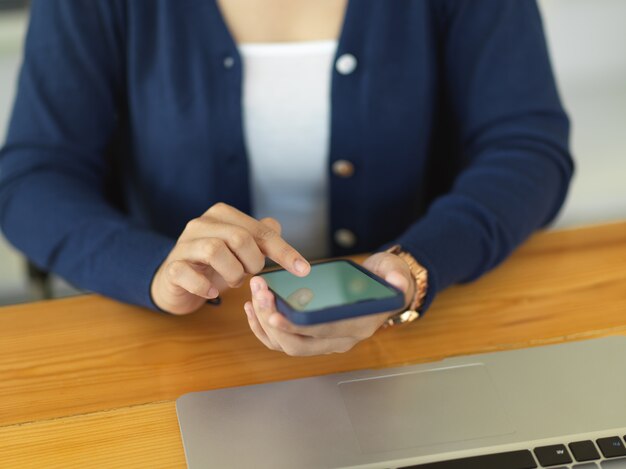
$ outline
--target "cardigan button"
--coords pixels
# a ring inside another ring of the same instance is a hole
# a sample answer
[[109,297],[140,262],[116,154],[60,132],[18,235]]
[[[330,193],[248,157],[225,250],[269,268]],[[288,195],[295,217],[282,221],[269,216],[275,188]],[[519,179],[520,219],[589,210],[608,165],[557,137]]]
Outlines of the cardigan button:
[[225,69],[230,69],[234,66],[235,62],[235,59],[231,56],[225,56],[223,60],[223,65]]
[[341,159],[334,161],[331,168],[334,175],[340,177],[344,178],[348,178],[352,176],[355,172],[355,168],[352,162],[347,160]]
[[357,240],[355,234],[351,231],[347,229],[338,229],[334,234],[334,239],[337,245],[343,248],[350,248],[355,246]]
[[336,60],[335,67],[338,73],[344,75],[348,75],[354,72],[357,67],[358,62],[355,56],[351,54],[347,53],[342,55]]

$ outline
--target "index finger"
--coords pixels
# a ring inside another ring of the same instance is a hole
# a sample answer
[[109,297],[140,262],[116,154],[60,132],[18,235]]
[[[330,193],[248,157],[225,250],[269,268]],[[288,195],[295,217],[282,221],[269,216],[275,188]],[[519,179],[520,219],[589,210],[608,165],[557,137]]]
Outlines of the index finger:
[[307,276],[310,270],[310,265],[300,253],[283,239],[277,232],[263,224],[259,223],[260,227],[258,227],[256,232],[252,232],[253,236],[262,252],[273,261],[290,272],[298,276]]
[[263,254],[291,273],[297,276],[307,276],[310,270],[310,265],[301,254],[281,237],[279,233],[266,224],[263,223],[231,206],[224,204],[217,204],[208,211],[207,214],[214,217],[231,224],[239,225],[249,231]]

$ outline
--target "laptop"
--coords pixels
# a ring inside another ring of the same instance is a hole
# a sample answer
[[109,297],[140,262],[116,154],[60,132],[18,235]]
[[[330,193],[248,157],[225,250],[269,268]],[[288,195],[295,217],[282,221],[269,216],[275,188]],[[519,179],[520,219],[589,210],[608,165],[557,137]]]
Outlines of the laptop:
[[626,469],[626,337],[616,336],[599,339],[446,359],[439,362],[394,368],[351,372],[287,381],[186,394],[177,400],[176,406],[187,461],[189,468],[406,468],[437,469],[529,469],[533,468]]

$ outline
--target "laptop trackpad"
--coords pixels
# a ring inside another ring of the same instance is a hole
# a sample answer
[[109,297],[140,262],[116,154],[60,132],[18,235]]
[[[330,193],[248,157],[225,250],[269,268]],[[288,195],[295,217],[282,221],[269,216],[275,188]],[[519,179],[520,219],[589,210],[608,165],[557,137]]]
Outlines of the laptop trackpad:
[[480,364],[416,372],[339,383],[339,387],[362,452],[367,453],[390,451],[513,433],[515,431],[503,409],[502,400],[498,394],[485,366]]

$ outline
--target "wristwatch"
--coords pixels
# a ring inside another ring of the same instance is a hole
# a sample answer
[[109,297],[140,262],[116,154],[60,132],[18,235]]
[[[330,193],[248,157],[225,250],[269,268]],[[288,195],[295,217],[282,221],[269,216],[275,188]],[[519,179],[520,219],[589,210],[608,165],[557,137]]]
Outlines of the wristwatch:
[[420,317],[420,310],[427,292],[428,284],[428,270],[420,264],[410,253],[403,251],[401,245],[395,245],[384,251],[398,256],[404,260],[408,265],[415,282],[415,292],[407,310],[398,313],[387,319],[385,326],[387,327],[399,324],[409,323]]

